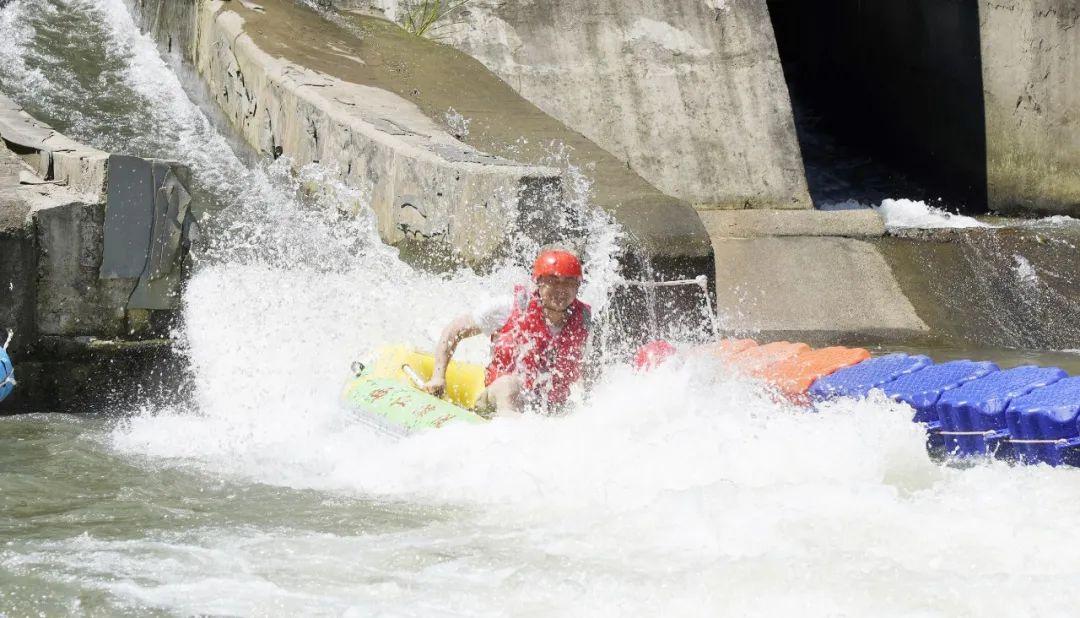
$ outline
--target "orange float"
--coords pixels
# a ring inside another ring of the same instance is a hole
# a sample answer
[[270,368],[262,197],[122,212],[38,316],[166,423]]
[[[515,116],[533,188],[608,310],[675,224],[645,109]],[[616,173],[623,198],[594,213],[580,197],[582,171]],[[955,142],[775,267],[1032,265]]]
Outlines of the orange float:
[[826,348],[804,351],[763,368],[757,375],[774,385],[785,395],[794,401],[804,401],[806,393],[816,380],[833,373],[843,368],[852,366],[871,358],[869,351],[861,348],[851,348],[836,346]]
[[756,377],[763,377],[763,374],[770,366],[805,352],[810,351],[810,347],[804,343],[796,343],[781,341],[750,347],[738,353],[731,355],[727,360],[728,364],[744,373]]
[[729,360],[733,356],[754,347],[758,346],[757,342],[751,339],[725,339],[717,342],[706,344],[695,348],[689,353],[694,356],[713,356],[725,361]]

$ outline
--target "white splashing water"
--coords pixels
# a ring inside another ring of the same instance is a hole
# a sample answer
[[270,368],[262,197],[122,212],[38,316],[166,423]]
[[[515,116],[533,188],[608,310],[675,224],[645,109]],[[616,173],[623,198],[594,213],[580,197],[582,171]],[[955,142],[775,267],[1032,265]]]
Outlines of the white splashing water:
[[1025,220],[1021,225],[1025,227],[1042,228],[1073,228],[1080,227],[1080,219],[1064,215],[1054,215],[1035,219]]
[[1039,281],[1038,273],[1035,268],[1028,259],[1023,256],[1018,254],[1014,254],[1014,264],[1013,271],[1016,277],[1021,284],[1031,287],[1037,286]]
[[942,209],[927,204],[923,201],[915,201],[907,199],[884,199],[880,205],[874,207],[884,220],[886,227],[893,228],[958,228],[991,227],[987,224],[973,218],[948,212]]
[[[877,206],[872,206],[882,217],[887,228],[986,228],[999,227],[971,217],[949,212],[921,201],[905,199],[885,199]],[[1012,220],[1002,225],[1012,227],[1060,229],[1080,225],[1080,220],[1065,215],[1056,215],[1039,218]],[[858,201],[849,201],[826,205],[823,209],[832,210],[856,208],[862,206]]]
[[[50,85],[40,71],[28,67],[26,61],[28,46],[34,35],[33,27],[24,25],[24,12],[28,9],[21,0],[0,12],[0,32],[6,36],[0,37],[0,56],[6,63],[5,71],[9,77],[2,82],[5,91],[10,94],[14,90],[31,90],[43,93]],[[55,6],[45,5],[40,10],[47,11],[56,11]]]
[[[1080,558],[1066,549],[1080,541],[1077,471],[989,464],[959,471],[930,463],[908,408],[882,399],[834,401],[812,414],[773,401],[758,385],[738,381],[705,359],[671,364],[645,376],[612,368],[570,417],[502,420],[480,427],[451,427],[397,443],[386,441],[351,421],[336,402],[350,360],[388,341],[431,345],[433,326],[524,279],[522,270],[506,265],[483,277],[464,270],[444,277],[415,272],[374,237],[370,219],[344,220],[332,214],[363,200],[363,193],[338,184],[332,171],[308,166],[294,179],[282,160],[265,170],[244,167],[214,132],[145,39],[137,35],[119,0],[97,0],[119,45],[132,49],[130,82],[178,134],[176,155],[226,195],[225,223],[185,294],[184,333],[196,384],[190,408],[150,410],[131,419],[109,437],[118,453],[242,480],[404,502],[420,509],[463,508],[462,515],[404,531],[341,535],[223,523],[185,536],[123,540],[82,536],[40,545],[62,563],[93,565],[99,586],[122,598],[180,614],[285,615],[300,613],[419,616],[520,614],[586,616],[661,615],[1071,615],[1076,605]],[[597,223],[586,251],[592,294],[603,299],[617,230]],[[461,350],[466,359],[483,359],[482,341]],[[311,185],[323,188],[304,200],[295,198]]]

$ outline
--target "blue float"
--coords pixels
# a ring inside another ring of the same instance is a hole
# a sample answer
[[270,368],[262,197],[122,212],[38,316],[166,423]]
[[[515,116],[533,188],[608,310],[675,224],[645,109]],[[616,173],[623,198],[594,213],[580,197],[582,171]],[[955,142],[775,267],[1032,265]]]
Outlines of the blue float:
[[2,401],[11,393],[15,386],[14,369],[11,360],[4,347],[0,347],[0,401]]
[[910,405],[915,411],[913,421],[923,424],[927,432],[927,442],[932,452],[968,456],[992,454],[999,457],[1017,456],[1023,462],[1080,465],[1080,377],[1069,378],[1062,369],[1024,366],[1002,371],[995,363],[965,360],[934,364],[928,356],[896,353],[870,359],[817,380],[806,393],[816,402],[838,397],[864,397],[877,387],[891,398]]
[[991,362],[978,362],[967,360],[958,360],[927,367],[882,385],[881,389],[892,399],[909,404],[915,411],[912,421],[924,424],[927,434],[927,445],[933,452],[944,448],[940,432],[941,424],[937,417],[936,404],[942,394],[998,370],[998,366]]
[[1080,465],[1080,429],[1077,424],[1080,413],[1080,376],[1060,380],[1044,388],[1039,389],[1012,401],[1005,413],[1007,427],[1010,434],[1010,445],[1014,455],[1023,463],[1036,463]]
[[1064,371],[1058,368],[1045,368],[1034,366],[1022,366],[1007,370],[994,372],[942,394],[936,405],[936,411],[940,425],[941,443],[948,453],[958,456],[974,456],[995,454],[1001,458],[1009,455],[1008,431],[1005,411],[1012,401],[1036,390],[1048,386],[1068,377]]
[[895,400],[909,404],[915,411],[914,422],[939,425],[935,405],[943,393],[999,370],[998,366],[991,362],[979,362],[967,360],[958,360],[927,367],[917,372],[902,376],[881,386],[886,395]]
[[808,392],[813,399],[822,400],[837,397],[864,397],[872,389],[932,365],[931,359],[923,355],[911,355],[896,353],[880,357],[875,357],[853,366],[841,369],[830,375],[818,379],[811,387]]

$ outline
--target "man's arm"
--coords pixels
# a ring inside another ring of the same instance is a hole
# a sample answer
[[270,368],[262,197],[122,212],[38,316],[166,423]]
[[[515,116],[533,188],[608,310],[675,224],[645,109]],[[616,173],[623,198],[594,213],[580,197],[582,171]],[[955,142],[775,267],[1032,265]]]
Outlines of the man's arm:
[[424,386],[424,390],[436,396],[442,396],[445,390],[445,376],[448,365],[458,344],[465,339],[482,333],[481,328],[477,325],[473,316],[467,314],[454,319],[441,333],[434,355],[434,369],[432,377]]

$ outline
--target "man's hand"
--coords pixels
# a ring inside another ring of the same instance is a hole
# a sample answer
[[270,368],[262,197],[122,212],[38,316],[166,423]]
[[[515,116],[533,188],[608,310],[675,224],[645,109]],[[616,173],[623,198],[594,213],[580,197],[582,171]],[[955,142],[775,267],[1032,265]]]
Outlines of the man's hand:
[[441,397],[445,394],[446,383],[445,378],[440,376],[434,376],[423,385],[422,390],[436,397]]
[[446,387],[445,374],[456,346],[462,339],[480,334],[481,330],[470,315],[466,314],[459,317],[451,322],[443,331],[437,344],[434,356],[435,365],[432,378],[425,383],[421,388],[426,392],[437,397],[443,396]]

